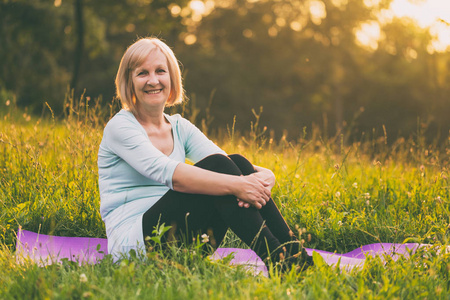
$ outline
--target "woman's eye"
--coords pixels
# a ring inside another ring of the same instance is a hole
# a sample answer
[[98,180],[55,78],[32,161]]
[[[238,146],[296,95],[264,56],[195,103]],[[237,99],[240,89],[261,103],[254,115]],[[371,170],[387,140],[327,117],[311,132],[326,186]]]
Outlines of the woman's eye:
[[167,72],[163,69],[160,69],[156,72],[161,73],[165,73]]
[[146,74],[146,72],[144,71],[140,71],[139,73],[138,71],[138,76],[141,76]]

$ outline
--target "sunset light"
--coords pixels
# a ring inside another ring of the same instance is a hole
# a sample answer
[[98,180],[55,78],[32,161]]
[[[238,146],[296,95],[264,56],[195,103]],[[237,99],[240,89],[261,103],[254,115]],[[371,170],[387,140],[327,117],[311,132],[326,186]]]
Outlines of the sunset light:
[[409,18],[415,21],[417,25],[423,28],[429,28],[430,32],[434,39],[428,49],[429,52],[443,52],[447,50],[450,45],[450,1],[446,0],[393,0],[389,10],[381,11],[380,22],[389,22],[393,17],[404,18]]

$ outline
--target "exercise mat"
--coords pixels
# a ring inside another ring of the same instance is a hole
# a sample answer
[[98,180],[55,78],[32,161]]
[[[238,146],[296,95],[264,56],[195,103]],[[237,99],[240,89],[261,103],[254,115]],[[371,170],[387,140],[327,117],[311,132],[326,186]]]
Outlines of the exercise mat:
[[[28,258],[41,266],[59,262],[65,259],[76,262],[80,264],[87,263],[98,263],[107,253],[107,240],[100,238],[74,237],[65,237],[46,235],[25,230],[19,229],[17,236],[16,251],[16,256],[19,263]],[[402,255],[407,257],[422,245],[415,243],[400,244],[392,243],[379,243],[362,246],[348,253],[342,254],[313,249],[305,248],[310,256],[314,251],[321,255],[325,262],[329,265],[333,265],[339,263],[340,267],[349,270],[355,267],[362,267],[367,256],[379,256],[383,259],[386,255],[391,257],[395,260]],[[262,261],[253,250],[249,249],[227,248],[218,248],[211,257],[212,261],[225,258],[230,255],[233,255],[230,264],[235,265],[243,265],[255,274],[262,273],[267,276],[267,269]]]

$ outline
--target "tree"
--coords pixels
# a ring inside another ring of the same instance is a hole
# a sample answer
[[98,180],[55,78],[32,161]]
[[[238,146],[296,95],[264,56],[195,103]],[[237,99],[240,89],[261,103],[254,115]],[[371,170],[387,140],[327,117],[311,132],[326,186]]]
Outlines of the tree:
[[[20,105],[33,106],[40,110],[44,102],[49,102],[55,111],[61,111],[64,97],[69,87],[78,89],[77,97],[85,88],[89,96],[105,95],[110,100],[114,94],[113,80],[121,57],[126,47],[139,36],[158,35],[163,38],[174,39],[178,30],[183,27],[178,17],[174,17],[170,12],[169,5],[166,1],[128,0],[125,6],[123,1],[62,0],[52,1],[1,0],[0,5],[0,44],[0,60],[2,64],[0,71],[0,88],[14,93]],[[182,6],[186,4],[186,0],[172,1]]]

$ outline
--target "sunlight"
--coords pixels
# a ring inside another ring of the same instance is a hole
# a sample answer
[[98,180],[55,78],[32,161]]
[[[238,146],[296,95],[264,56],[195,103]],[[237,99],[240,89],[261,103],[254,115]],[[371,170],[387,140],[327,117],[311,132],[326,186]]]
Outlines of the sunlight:
[[376,6],[380,4],[381,0],[363,0],[364,4],[368,7],[372,7]]
[[203,14],[205,11],[205,5],[202,1],[196,0],[192,0],[189,5],[192,10],[196,13],[199,14]]
[[429,28],[430,32],[434,39],[427,49],[431,53],[435,51],[440,52],[446,51],[450,45],[450,0],[424,0],[420,1],[402,0],[393,0],[390,7],[389,12],[382,12],[383,15],[380,21],[387,21],[393,17],[406,17],[415,20],[418,25],[423,28]]
[[369,47],[370,49],[375,50],[378,48],[378,42],[380,38],[381,34],[381,31],[380,26],[378,22],[373,21],[371,22],[363,23],[355,32],[356,39],[359,44],[363,46]]
[[309,8],[311,16],[311,20],[314,24],[319,25],[321,24],[322,20],[322,19],[326,18],[326,9],[325,4],[321,1],[312,1],[309,3],[310,7]]
[[198,0],[193,0],[189,2],[189,7],[192,12],[193,16],[197,16],[193,19],[197,18],[197,19],[205,16],[211,13],[214,9],[216,5],[215,1],[213,0],[202,1]]
[[394,0],[389,8],[393,11],[395,16],[400,17],[408,17],[414,19],[420,27],[424,28],[429,27],[441,19],[445,21],[450,23],[450,1],[446,0],[433,0],[415,1],[418,3],[414,3],[409,0]]

